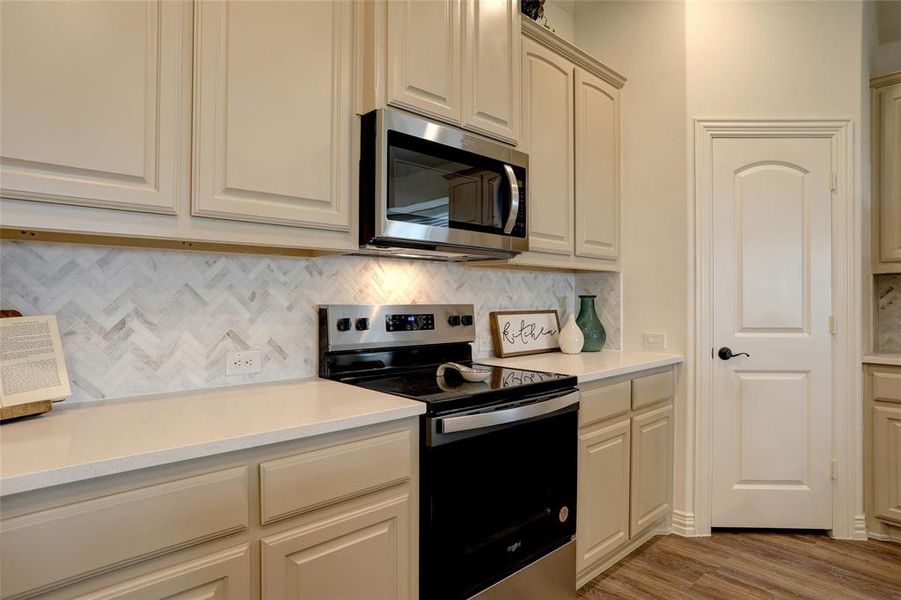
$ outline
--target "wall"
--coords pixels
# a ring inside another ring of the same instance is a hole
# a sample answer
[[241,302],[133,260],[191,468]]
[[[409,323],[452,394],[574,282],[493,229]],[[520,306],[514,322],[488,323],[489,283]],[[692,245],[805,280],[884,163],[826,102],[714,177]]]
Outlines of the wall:
[[[328,303],[474,303],[477,321],[476,355],[492,353],[488,314],[491,310],[553,308],[561,311],[561,319],[576,306],[576,292],[598,294],[599,315],[608,330],[608,346],[619,346],[619,274],[606,273],[589,275],[476,268],[445,263],[341,256],[312,259],[170,251],[142,250],[24,242],[0,243],[0,307],[17,309],[24,314],[57,314],[73,392],[70,402],[317,375],[317,305]],[[254,348],[263,351],[263,371],[249,376],[225,377],[225,352]]]
[[576,7],[576,0],[547,0],[545,4],[545,16],[547,23],[554,31],[556,35],[572,43],[574,42],[575,36],[575,32],[574,11]]
[[901,353],[901,275],[876,275],[875,280],[875,293],[877,304],[875,321],[876,325],[876,333],[874,337],[874,348],[876,352]]
[[[623,348],[631,350],[661,350],[643,347],[642,332],[662,332],[667,334],[667,351],[687,356],[687,234],[685,97],[686,93],[684,7],[681,2],[580,1],[576,5],[576,44],[628,78],[622,93],[623,149]],[[676,406],[676,473],[683,473],[689,452],[686,443],[686,379],[681,371]],[[685,478],[676,476],[676,510],[685,511]]]
[[[687,157],[693,156],[693,119],[851,119],[853,129],[853,181],[838,182],[846,187],[855,208],[866,204],[867,189],[861,132],[868,126],[865,109],[866,95],[863,90],[867,76],[863,54],[866,50],[864,4],[859,2],[707,2],[694,1],[686,3],[686,129],[688,138]],[[854,491],[853,498],[842,497],[835,506],[844,513],[847,500],[856,516],[863,512],[860,472],[861,430],[859,413],[854,410],[843,419],[848,437],[836,435],[834,442],[837,448],[847,448],[850,461],[839,465]],[[842,223],[860,247],[864,222],[859,214],[857,222]],[[847,371],[856,379],[857,403],[860,399],[860,363],[856,362],[836,369],[836,373]],[[851,535],[850,522],[835,522],[837,536]],[[861,310],[861,288],[858,284],[852,292],[855,309]],[[849,327],[859,335],[863,328],[860,318]],[[694,499],[690,489],[686,489],[686,506],[694,506]],[[855,353],[859,355],[860,339],[852,339]],[[695,476],[689,469],[683,475],[689,482]],[[688,179],[689,197],[693,197],[692,180]],[[692,164],[688,162],[687,171],[692,174]]]

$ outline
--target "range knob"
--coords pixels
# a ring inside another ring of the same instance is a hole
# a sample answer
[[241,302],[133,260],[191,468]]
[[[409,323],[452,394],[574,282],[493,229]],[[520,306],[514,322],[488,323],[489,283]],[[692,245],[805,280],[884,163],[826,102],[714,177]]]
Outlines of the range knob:
[[355,327],[357,331],[364,331],[369,329],[370,325],[368,318],[358,318],[355,323]]
[[351,318],[340,318],[337,322],[337,327],[338,331],[345,332],[350,330],[351,326]]
[[460,325],[461,323],[461,317],[458,315],[452,315],[448,317],[448,323],[451,327],[455,327]]
[[471,315],[463,315],[461,318],[461,324],[464,326],[472,326],[473,324],[473,316]]

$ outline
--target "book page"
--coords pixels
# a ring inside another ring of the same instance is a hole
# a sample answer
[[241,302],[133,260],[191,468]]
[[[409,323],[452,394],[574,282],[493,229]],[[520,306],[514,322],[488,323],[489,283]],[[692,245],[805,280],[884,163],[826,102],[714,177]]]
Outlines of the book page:
[[71,392],[61,344],[57,322],[55,316],[40,316],[36,317],[14,317],[0,319],[0,405],[5,407],[45,400],[58,401],[66,398]]

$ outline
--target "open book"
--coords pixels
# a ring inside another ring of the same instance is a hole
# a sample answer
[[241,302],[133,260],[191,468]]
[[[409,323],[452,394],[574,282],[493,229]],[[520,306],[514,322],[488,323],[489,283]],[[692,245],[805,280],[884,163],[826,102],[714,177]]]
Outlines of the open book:
[[26,404],[53,402],[65,399],[71,392],[56,317],[52,316],[14,317],[0,319],[0,406],[4,413],[9,413],[11,408]]

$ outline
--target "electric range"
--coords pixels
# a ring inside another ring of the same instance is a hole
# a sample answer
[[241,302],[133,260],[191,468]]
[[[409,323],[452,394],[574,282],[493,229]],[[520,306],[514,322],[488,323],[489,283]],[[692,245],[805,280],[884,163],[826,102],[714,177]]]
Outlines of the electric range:
[[[573,597],[575,592],[575,526],[579,396],[574,376],[484,365],[472,360],[472,343],[475,339],[475,317],[472,305],[329,305],[320,307],[320,373],[321,377],[425,402],[428,408],[420,421],[420,597],[424,600]],[[485,381],[468,381],[456,371],[448,370],[438,377],[438,367],[451,361],[480,371]]]

